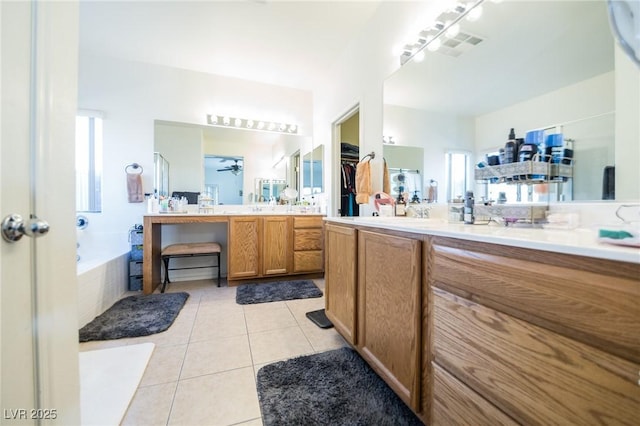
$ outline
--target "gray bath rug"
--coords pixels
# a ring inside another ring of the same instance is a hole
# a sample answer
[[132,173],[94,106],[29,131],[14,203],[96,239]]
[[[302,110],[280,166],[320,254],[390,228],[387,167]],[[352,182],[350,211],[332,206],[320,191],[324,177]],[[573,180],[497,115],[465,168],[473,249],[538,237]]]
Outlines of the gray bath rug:
[[171,293],[129,296],[118,301],[106,311],[80,329],[79,334],[80,342],[99,340],[110,340],[131,337],[146,336],[164,331],[170,327],[184,305],[190,294],[184,292]]
[[244,284],[237,287],[236,294],[236,302],[239,304],[251,304],[298,299],[322,297],[323,293],[311,280],[295,280],[293,281],[287,281],[258,284]]
[[296,358],[267,365],[259,370],[257,376],[257,389],[264,425],[374,425],[378,426],[423,425],[417,417],[364,361],[353,349],[345,347],[340,349]]

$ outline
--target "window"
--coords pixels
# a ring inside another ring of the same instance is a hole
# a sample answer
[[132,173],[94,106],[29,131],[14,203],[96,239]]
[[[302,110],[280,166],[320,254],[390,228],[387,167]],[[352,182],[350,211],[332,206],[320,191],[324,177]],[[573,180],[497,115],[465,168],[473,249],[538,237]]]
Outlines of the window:
[[451,200],[456,198],[459,196],[464,197],[468,188],[469,154],[462,152],[448,152],[446,155],[448,199]]
[[76,116],[76,158],[75,162],[76,168],[76,211],[81,212],[101,212],[101,206],[102,154],[102,119],[94,114],[80,115]]

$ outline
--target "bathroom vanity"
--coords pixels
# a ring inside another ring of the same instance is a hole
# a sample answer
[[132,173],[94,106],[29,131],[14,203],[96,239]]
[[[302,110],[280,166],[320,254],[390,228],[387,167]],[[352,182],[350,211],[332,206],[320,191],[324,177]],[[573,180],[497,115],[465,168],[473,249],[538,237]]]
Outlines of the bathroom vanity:
[[282,277],[323,272],[323,216],[318,214],[273,212],[273,214],[262,212],[251,213],[247,212],[239,214],[149,214],[144,216],[143,289],[144,294],[151,294],[161,281],[161,266],[162,234],[161,229],[163,225],[222,223],[227,224],[228,255],[227,276],[230,285],[235,285],[241,280],[271,277]]
[[530,229],[451,224],[442,221],[399,218],[327,218],[325,228],[326,253],[325,276],[326,314],[337,330],[427,425],[467,424],[482,425],[542,424],[636,424],[640,411],[640,250],[597,243],[592,232]]

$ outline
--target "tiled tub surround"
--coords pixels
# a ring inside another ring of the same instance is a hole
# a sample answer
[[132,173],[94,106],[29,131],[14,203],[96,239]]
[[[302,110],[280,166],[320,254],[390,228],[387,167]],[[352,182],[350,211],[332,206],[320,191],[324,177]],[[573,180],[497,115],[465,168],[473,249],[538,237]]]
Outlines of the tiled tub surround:
[[78,289],[78,301],[79,327],[83,326],[105,311],[127,291],[127,284],[129,248],[127,242],[127,235],[122,233],[93,233],[88,229],[83,231],[78,231],[78,241],[79,245],[78,252],[80,259],[77,265]]

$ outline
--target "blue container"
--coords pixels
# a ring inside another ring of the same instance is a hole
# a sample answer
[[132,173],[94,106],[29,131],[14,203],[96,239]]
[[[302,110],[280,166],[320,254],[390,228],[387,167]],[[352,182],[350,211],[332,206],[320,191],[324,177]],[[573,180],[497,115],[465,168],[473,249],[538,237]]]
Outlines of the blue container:
[[530,144],[541,145],[544,141],[544,131],[542,130],[533,130],[535,131],[530,131],[526,133],[525,138],[525,143]]
[[545,142],[545,153],[548,157],[552,163],[560,163],[564,155],[564,151],[563,144],[564,146],[563,138],[563,134],[559,133],[548,135]]
[[135,261],[139,261],[143,260],[143,245],[141,244],[139,245],[132,245],[131,248],[130,256],[130,260]]

